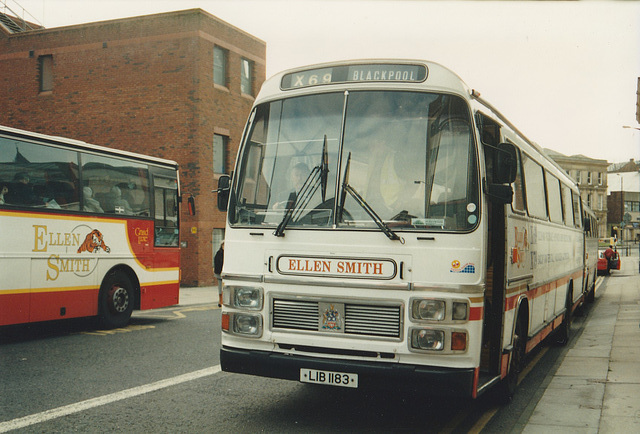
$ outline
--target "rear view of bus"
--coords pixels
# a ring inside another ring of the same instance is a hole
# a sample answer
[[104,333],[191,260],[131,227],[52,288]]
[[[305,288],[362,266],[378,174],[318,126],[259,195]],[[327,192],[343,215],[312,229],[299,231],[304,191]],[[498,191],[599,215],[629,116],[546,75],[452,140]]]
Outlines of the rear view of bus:
[[[456,75],[436,63],[404,61],[364,61],[320,65],[281,73],[265,82],[248,121],[232,184],[223,177],[218,193],[220,206],[229,206],[225,248],[221,365],[223,370],[342,387],[365,387],[378,384],[409,385],[428,392],[476,397],[480,390],[507,375],[513,352],[517,302],[507,307],[505,243],[509,232],[504,211],[510,209],[515,172],[514,151],[499,152],[500,130],[477,126],[472,93]],[[494,291],[502,304],[489,313],[485,299],[488,279],[501,281]],[[495,132],[491,158],[481,146],[481,134]],[[491,220],[501,222],[502,234],[491,233]],[[517,350],[524,351],[522,336]]]

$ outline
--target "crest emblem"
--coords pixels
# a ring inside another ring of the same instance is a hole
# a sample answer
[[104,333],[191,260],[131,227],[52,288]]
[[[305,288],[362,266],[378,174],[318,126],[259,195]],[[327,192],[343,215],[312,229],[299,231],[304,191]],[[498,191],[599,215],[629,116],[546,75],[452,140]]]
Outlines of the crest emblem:
[[320,314],[319,323],[319,330],[322,331],[342,333],[344,332],[344,304],[338,303],[319,303],[319,310]]

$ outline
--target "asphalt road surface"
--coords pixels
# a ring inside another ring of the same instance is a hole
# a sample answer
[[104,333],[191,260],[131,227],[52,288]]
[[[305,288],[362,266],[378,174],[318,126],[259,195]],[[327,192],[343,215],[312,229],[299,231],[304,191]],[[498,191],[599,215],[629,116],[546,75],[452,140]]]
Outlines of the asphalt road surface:
[[[512,402],[506,405],[498,403],[492,396],[484,396],[477,400],[444,399],[401,390],[362,391],[226,373],[219,370],[220,311],[214,304],[135,312],[129,327],[113,330],[97,330],[92,319],[73,320],[11,327],[0,330],[0,431],[35,432],[331,432],[339,431],[360,432],[465,432],[472,430],[490,432],[520,431],[541,395],[540,387],[566,350],[563,346],[545,345],[530,357],[528,369]],[[587,307],[585,315],[575,318],[572,331],[574,337],[579,334],[591,307]]]

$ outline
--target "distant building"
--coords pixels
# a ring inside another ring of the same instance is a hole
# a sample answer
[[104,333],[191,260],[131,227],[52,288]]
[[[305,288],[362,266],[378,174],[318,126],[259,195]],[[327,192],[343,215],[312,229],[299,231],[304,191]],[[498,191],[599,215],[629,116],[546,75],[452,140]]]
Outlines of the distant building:
[[573,178],[579,186],[582,200],[594,211],[598,220],[599,232],[602,236],[608,234],[607,229],[607,169],[609,164],[606,160],[594,159],[581,155],[567,156],[549,149],[545,149],[545,153],[551,158]]
[[200,9],[182,11],[48,29],[26,25],[4,13],[0,14],[0,124],[31,131],[77,139],[92,143],[177,160],[181,168],[182,191],[196,196],[198,214],[193,218],[184,213],[181,217],[182,241],[182,283],[188,285],[209,285],[213,283],[213,256],[224,236],[225,214],[217,211],[215,190],[219,174],[231,172],[246,119],[266,73],[266,43]]
[[638,240],[640,237],[640,175],[637,164],[631,159],[629,163],[611,164],[608,175],[608,210],[609,232],[615,231],[621,240]]

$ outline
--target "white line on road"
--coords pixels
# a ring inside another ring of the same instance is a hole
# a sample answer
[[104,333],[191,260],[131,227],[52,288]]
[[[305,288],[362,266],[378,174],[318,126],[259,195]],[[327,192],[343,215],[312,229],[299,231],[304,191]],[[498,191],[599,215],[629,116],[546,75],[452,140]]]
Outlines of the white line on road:
[[201,378],[216,374],[222,370],[219,364],[211,367],[148,384],[121,391],[72,404],[4,422],[0,422],[0,433],[22,428],[72,414],[118,401],[141,395]]

